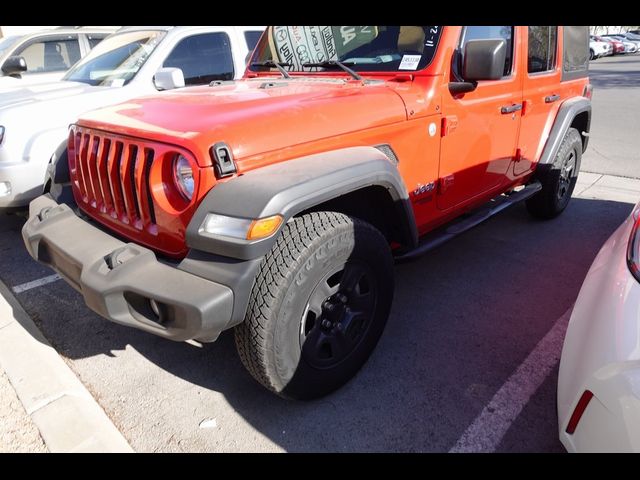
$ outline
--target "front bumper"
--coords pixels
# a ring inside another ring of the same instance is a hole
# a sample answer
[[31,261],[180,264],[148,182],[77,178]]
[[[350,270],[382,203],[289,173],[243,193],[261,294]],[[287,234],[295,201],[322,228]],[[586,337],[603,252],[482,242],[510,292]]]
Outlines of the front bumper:
[[27,162],[0,162],[0,183],[8,183],[10,186],[10,193],[6,194],[0,194],[0,209],[9,208],[24,207],[28,205],[31,200],[42,194],[46,166],[33,161]]
[[[571,316],[563,347],[558,380],[558,408],[560,440],[569,452],[640,452],[640,284],[631,274],[626,263],[626,251],[633,222],[630,216],[604,244],[585,278]],[[595,394],[588,404],[573,434],[566,433],[567,426],[579,400],[586,389]]]
[[133,243],[125,243],[81,219],[65,204],[58,204],[48,195],[43,195],[31,202],[28,220],[21,231],[28,251],[33,258],[51,267],[80,292],[91,309],[111,321],[143,330],[173,340],[182,341],[195,338],[212,342],[229,323],[232,315],[234,294],[229,287],[198,276],[158,260],[152,251]]

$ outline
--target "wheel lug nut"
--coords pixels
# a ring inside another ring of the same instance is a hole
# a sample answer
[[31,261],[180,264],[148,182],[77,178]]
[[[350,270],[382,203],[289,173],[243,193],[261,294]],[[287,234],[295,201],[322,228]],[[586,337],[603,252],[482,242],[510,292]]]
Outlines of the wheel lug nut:
[[338,293],[337,296],[338,301],[342,303],[342,304],[346,304],[348,300],[348,299],[346,295],[342,293]]
[[326,328],[330,328],[332,326],[332,322],[326,319],[322,321],[322,326]]

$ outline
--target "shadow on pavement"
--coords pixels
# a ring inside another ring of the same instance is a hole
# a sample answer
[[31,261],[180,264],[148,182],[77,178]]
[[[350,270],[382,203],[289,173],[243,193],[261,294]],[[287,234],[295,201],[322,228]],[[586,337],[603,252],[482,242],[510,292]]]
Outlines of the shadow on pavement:
[[[546,222],[531,219],[521,204],[409,264],[396,266],[396,290],[391,317],[377,349],[360,373],[342,389],[321,400],[305,403],[282,400],[266,391],[246,373],[235,353],[232,332],[225,332],[216,343],[200,348],[184,343],[175,343],[99,319],[85,307],[78,293],[62,282],[18,295],[21,302],[59,352],[73,360],[133,348],[155,365],[191,384],[221,393],[232,408],[259,432],[288,451],[447,451],[521,362],[563,313],[573,304],[586,273],[599,248],[632,209],[632,204],[574,198],[564,215]],[[524,410],[500,447],[508,451],[563,451],[556,433],[555,402],[555,377],[549,377],[536,396],[536,404]],[[184,407],[180,392],[164,392],[176,416]],[[149,392],[147,400],[140,400],[146,391],[128,392],[139,401],[156,402],[158,392]],[[107,359],[108,368],[122,368],[120,358]],[[537,424],[536,434],[517,427]],[[6,264],[2,262],[0,276],[7,277]],[[19,255],[20,246],[11,245],[12,254]],[[29,258],[22,247],[25,267]]]

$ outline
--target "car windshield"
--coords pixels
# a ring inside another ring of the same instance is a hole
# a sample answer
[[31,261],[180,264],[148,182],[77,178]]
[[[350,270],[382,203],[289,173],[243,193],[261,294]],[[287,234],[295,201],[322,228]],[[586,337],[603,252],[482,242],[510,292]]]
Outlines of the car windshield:
[[10,36],[0,39],[0,56],[1,56],[11,47],[12,47],[16,40],[21,37],[13,35],[15,36]]
[[[270,26],[262,37],[255,51],[250,69],[256,71],[273,70],[273,66],[268,63],[274,61],[290,65],[283,67],[290,71],[312,71],[322,67],[305,67],[305,64],[338,61],[359,72],[374,71],[414,71],[422,69],[429,65],[434,57],[442,29],[442,26]],[[262,67],[254,64],[267,63]]]
[[114,35],[107,38],[96,46],[85,58],[78,63],[64,76],[63,80],[82,82],[95,86],[122,86],[128,84],[135,76],[157,45],[165,35],[165,31],[133,31]]

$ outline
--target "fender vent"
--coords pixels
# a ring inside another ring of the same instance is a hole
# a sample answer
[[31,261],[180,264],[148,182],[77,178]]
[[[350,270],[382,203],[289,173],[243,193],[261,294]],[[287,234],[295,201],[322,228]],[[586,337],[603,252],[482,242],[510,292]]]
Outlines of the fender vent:
[[396,165],[399,164],[399,160],[395,153],[389,144],[381,144],[381,145],[377,145],[373,148],[375,148],[382,152],[392,163]]

